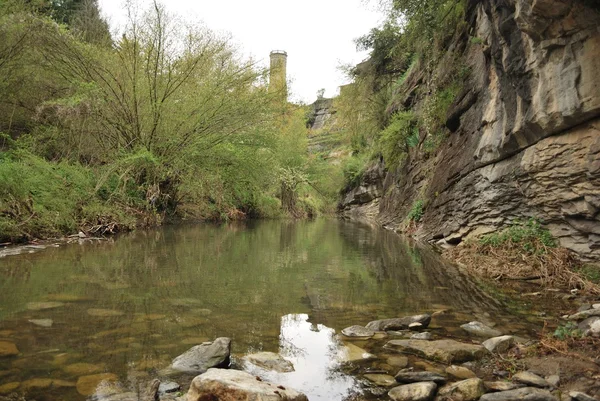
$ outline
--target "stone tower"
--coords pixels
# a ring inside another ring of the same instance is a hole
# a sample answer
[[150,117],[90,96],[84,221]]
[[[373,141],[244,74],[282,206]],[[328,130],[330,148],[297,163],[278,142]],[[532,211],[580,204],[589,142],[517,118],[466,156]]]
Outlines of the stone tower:
[[276,93],[280,93],[283,99],[287,100],[287,52],[280,50],[275,50],[270,52],[270,65],[269,88],[269,92]]

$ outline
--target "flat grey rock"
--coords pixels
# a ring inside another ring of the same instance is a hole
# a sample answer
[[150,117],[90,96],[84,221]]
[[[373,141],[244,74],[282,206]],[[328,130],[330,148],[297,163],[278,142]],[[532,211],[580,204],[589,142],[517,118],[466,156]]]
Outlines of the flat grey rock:
[[399,352],[417,355],[428,359],[442,362],[448,364],[464,362],[480,359],[489,353],[485,347],[478,345],[462,343],[454,340],[439,340],[430,341],[422,340],[392,340],[386,343],[385,347]]
[[395,401],[427,401],[432,399],[438,386],[433,382],[422,382],[409,384],[396,387],[388,392],[388,396]]
[[505,381],[487,381],[483,383],[487,390],[494,392],[508,391],[517,389],[525,387],[525,385],[521,383],[516,383]]
[[419,323],[422,325],[421,328],[427,328],[431,320],[431,316],[427,314],[423,314],[419,315],[398,318],[386,319],[373,321],[367,324],[365,328],[375,331],[402,330],[409,329],[409,326],[414,323]]
[[424,333],[420,333],[412,334],[410,338],[412,339],[421,340],[431,340],[432,338],[432,334],[429,332],[422,332]]
[[262,368],[266,370],[276,371],[281,373],[292,372],[295,370],[293,364],[289,361],[285,359],[278,354],[271,352],[261,352],[259,353],[251,354],[244,357],[244,360]]
[[482,344],[488,351],[493,352],[502,353],[508,351],[508,349],[514,345],[515,341],[514,337],[509,335],[494,337],[487,340],[482,343]]
[[531,372],[524,371],[526,372],[520,372],[512,376],[512,380],[529,386],[540,387],[540,388],[551,387],[550,383],[541,377]]
[[575,391],[571,391],[570,393],[569,391],[569,396],[573,399],[577,401],[598,401],[598,400],[582,392]]
[[466,324],[459,326],[464,330],[473,335],[481,337],[485,337],[489,338],[502,336],[502,332],[492,328],[480,322],[476,321],[473,321]]
[[157,391],[161,394],[173,393],[178,391],[182,388],[181,387],[178,383],[174,382],[161,382]]
[[200,374],[206,372],[209,368],[222,367],[228,367],[230,360],[230,355],[231,339],[224,337],[215,339],[213,342],[206,342],[200,345],[195,346],[181,355],[175,358],[171,364],[170,368],[176,371],[191,374]]
[[548,391],[542,389],[530,387],[525,387],[519,389],[485,394],[481,396],[480,401],[558,401],[558,399]]
[[401,371],[396,374],[395,378],[397,382],[402,383],[434,382],[437,384],[441,384],[447,382],[447,377],[443,375],[437,373],[424,371],[425,372]]
[[363,338],[370,338],[374,336],[375,332],[372,330],[359,325],[355,325],[346,328],[342,330],[342,334],[348,337]]
[[308,398],[303,394],[293,389],[264,381],[246,372],[228,369],[220,369],[210,368],[206,373],[196,376],[193,380],[186,397],[186,401],[227,400],[242,400],[279,401],[283,400],[290,401],[308,401]]

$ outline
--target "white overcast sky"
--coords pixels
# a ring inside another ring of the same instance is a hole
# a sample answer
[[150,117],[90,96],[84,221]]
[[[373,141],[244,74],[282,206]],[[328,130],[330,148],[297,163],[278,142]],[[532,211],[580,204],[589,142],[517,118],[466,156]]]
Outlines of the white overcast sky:
[[[291,80],[290,100],[312,103],[316,98],[317,91],[322,88],[326,89],[325,96],[331,97],[337,94],[338,87],[348,81],[338,67],[342,64],[355,64],[366,58],[366,53],[358,53],[353,40],[379,24],[382,16],[374,7],[365,5],[361,0],[304,0],[300,1],[270,0],[162,0],[168,10],[189,19],[202,21],[207,27],[218,32],[230,33],[246,54],[268,65],[270,50],[285,50],[288,54],[288,80]],[[124,0],[99,0],[100,7],[114,29],[124,22]]]

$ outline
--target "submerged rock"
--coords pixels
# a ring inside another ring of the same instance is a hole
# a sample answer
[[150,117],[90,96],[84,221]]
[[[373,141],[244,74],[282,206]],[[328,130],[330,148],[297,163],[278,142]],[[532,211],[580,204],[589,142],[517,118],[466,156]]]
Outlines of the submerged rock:
[[48,328],[52,327],[53,323],[53,320],[51,319],[29,319],[28,321],[33,324],[41,327]]
[[43,310],[52,309],[64,306],[65,304],[61,302],[53,302],[50,301],[46,302],[31,302],[26,305],[26,306],[28,310],[37,311]]
[[351,343],[346,343],[339,349],[338,354],[339,360],[342,362],[354,362],[362,360],[374,359],[376,356],[367,352],[367,351]]
[[390,348],[398,351],[417,355],[429,359],[438,361],[449,364],[469,361],[473,360],[477,360],[485,356],[488,352],[483,346],[470,344],[466,344],[451,340],[438,340],[434,341],[418,340],[392,340],[385,344],[385,348]]
[[438,373],[430,372],[424,372],[401,371],[396,374],[395,378],[397,382],[402,383],[432,382],[439,384],[445,383],[447,381],[447,377]]
[[103,364],[96,365],[87,363],[76,363],[64,367],[63,370],[67,373],[74,376],[83,376],[102,372],[105,370],[106,366]]
[[379,386],[386,387],[397,385],[397,382],[393,376],[385,374],[365,374],[364,377],[373,383]]
[[433,382],[422,382],[409,384],[396,387],[388,392],[388,396],[395,401],[427,401],[432,399],[438,386]]
[[410,339],[423,340],[431,340],[432,336],[433,335],[429,332],[424,332],[422,333],[418,333],[411,335]]
[[482,343],[482,344],[488,351],[492,352],[496,352],[500,353],[505,352],[513,345],[514,345],[515,341],[514,337],[509,335],[494,337],[487,340]]
[[485,392],[485,388],[482,380],[478,378],[470,378],[455,383],[449,384],[439,389],[438,395],[443,398],[450,399],[454,401],[473,401],[479,399]]
[[480,322],[477,321],[473,321],[466,324],[459,326],[464,330],[473,335],[481,337],[485,337],[489,338],[502,336],[502,332],[492,328]]
[[278,401],[284,400],[289,401],[308,401],[308,398],[303,394],[295,390],[263,381],[259,378],[248,373],[235,370],[211,368],[205,373],[195,377],[192,382],[189,390],[187,394],[186,401],[194,401],[215,400],[226,401],[245,400]]
[[410,316],[406,317],[398,318],[387,319],[372,321],[366,325],[366,328],[375,331],[400,330],[404,330],[409,329],[410,325],[414,323],[420,323],[422,328],[427,328],[431,320],[431,316],[427,314],[422,314],[420,315]]
[[87,310],[87,314],[94,317],[113,317],[122,316],[124,313],[120,311],[107,309],[92,308]]
[[99,374],[91,375],[79,377],[76,386],[77,391],[82,395],[89,396],[95,393],[97,388],[101,383],[110,382],[115,382],[119,379],[115,374],[109,373],[103,373]]
[[4,384],[0,385],[0,395],[8,394],[20,387],[21,383],[19,382],[11,382]]
[[480,401],[550,401],[558,401],[558,399],[548,391],[532,387],[519,388],[520,389],[485,394],[481,396]]
[[224,337],[215,339],[213,342],[206,342],[200,345],[194,347],[174,359],[170,368],[176,371],[193,374],[200,374],[206,372],[209,368],[220,367],[226,367],[229,365],[230,357],[231,339]]
[[342,330],[342,334],[345,336],[349,337],[365,339],[373,337],[376,334],[373,330],[365,328],[365,327],[357,325],[355,325],[346,328]]
[[282,373],[290,372],[294,372],[294,367],[292,363],[282,357],[278,354],[271,352],[261,352],[259,353],[251,354],[244,357],[244,360],[267,370],[270,370]]
[[6,357],[15,356],[19,354],[19,351],[17,347],[13,342],[5,341],[0,341],[0,357]]

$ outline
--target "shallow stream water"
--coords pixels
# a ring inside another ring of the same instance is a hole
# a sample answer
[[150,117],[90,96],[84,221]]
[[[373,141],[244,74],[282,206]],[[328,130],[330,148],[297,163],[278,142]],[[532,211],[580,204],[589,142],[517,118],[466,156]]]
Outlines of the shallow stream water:
[[105,373],[116,374],[124,389],[133,389],[157,375],[177,356],[194,345],[223,336],[232,338],[234,361],[245,354],[260,350],[279,352],[294,363],[296,372],[279,374],[252,371],[306,393],[310,400],[344,400],[369,386],[344,365],[343,343],[336,334],[345,327],[356,324],[363,325],[376,319],[447,310],[433,325],[453,327],[471,320],[492,319],[505,333],[530,330],[524,319],[444,261],[430,248],[417,246],[388,231],[342,221],[320,220],[314,221],[263,221],[221,226],[203,225],[176,226],[128,234],[104,241],[65,244],[0,258],[0,341],[15,343],[19,352],[18,356],[0,357],[0,394],[15,391],[35,400],[84,400],[94,396],[94,392],[83,389],[81,377]]

